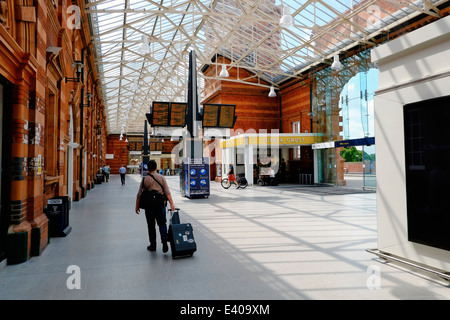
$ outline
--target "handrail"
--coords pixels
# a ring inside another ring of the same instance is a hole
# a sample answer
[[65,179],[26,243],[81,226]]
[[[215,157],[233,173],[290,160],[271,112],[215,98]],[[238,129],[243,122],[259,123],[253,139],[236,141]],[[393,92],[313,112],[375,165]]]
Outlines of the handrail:
[[417,264],[395,257],[391,255],[385,254],[376,249],[366,249],[367,252],[371,253],[388,260],[391,260],[405,264],[412,267],[420,269],[427,272],[432,273],[442,278],[447,281],[450,281],[450,273],[445,273]]

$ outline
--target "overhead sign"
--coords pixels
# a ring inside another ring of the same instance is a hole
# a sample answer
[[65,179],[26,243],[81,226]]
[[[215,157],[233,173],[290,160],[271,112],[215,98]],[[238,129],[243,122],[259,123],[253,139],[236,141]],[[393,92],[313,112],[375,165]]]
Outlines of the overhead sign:
[[186,116],[187,104],[185,103],[171,103],[170,114],[170,126],[180,127],[184,127],[186,124]]
[[235,111],[236,105],[219,104],[203,104],[203,119],[202,124],[203,128],[210,128],[214,127],[219,128],[232,128],[234,125],[236,120]]
[[246,134],[234,136],[229,139],[220,141],[222,148],[238,147],[243,146],[250,146],[267,147],[274,148],[281,147],[306,146],[315,144],[316,141],[321,141],[322,137],[320,135],[308,133],[293,133],[291,134]]
[[169,121],[170,103],[168,102],[153,102],[152,107],[152,113],[153,117],[152,126],[167,126],[169,125]]
[[219,126],[217,127],[224,128],[231,128],[234,126],[235,106],[236,105],[221,105],[220,109]]
[[312,144],[312,149],[315,150],[324,149],[335,148],[334,140],[329,142],[325,142],[317,143]]
[[150,141],[149,144],[149,151],[163,151],[163,144],[162,142],[158,142]]
[[175,102],[161,102],[153,101],[152,106],[152,112],[146,114],[147,119],[149,123],[152,127],[184,127],[186,124],[186,117],[187,103]]
[[262,135],[255,137],[249,137],[249,144],[268,145],[290,146],[291,145],[295,146],[304,145],[310,145],[314,143],[317,139],[316,137],[310,134],[293,134],[291,135]]
[[367,137],[365,138],[353,139],[337,141],[334,142],[336,148],[341,147],[361,146],[369,146],[375,144],[375,138],[373,137]]
[[208,127],[218,127],[219,107],[219,105],[206,104],[204,105],[203,106],[203,128]]

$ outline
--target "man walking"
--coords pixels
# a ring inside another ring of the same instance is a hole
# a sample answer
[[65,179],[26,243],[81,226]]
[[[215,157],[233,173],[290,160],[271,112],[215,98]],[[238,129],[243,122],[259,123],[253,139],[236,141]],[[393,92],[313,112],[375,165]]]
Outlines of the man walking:
[[121,179],[122,186],[123,185],[125,185],[125,179],[126,169],[123,165],[119,170],[120,175]]
[[[147,223],[149,239],[150,245],[146,248],[150,251],[156,251],[156,239],[155,220],[158,225],[164,254],[168,251],[167,239],[166,210],[165,205],[160,207],[145,208],[145,212]],[[175,207],[167,182],[163,176],[157,173],[156,167],[157,167],[155,160],[150,160],[148,164],[148,174],[142,181],[139,188],[136,200],[136,213],[139,214],[139,200],[143,189],[154,190],[161,194],[165,194],[170,205],[171,211],[175,211]]]
[[105,164],[102,170],[103,170],[104,183],[105,182],[109,182],[109,176],[108,172],[109,172],[108,166]]

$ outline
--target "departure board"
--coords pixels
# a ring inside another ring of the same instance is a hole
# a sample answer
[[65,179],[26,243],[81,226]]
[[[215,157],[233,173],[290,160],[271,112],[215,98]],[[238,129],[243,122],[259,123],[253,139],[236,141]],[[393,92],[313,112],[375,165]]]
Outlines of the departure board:
[[152,126],[168,126],[169,124],[169,109],[170,103],[168,102],[156,102],[154,101],[152,105],[153,115]]
[[149,151],[163,151],[163,144],[162,142],[158,142],[152,141],[150,142],[149,143]]
[[203,127],[216,127],[218,126],[218,122],[219,112],[220,105],[216,104],[204,104],[203,107]]
[[219,126],[221,128],[232,128],[234,124],[235,106],[236,105],[221,105],[220,109]]
[[170,126],[179,127],[184,127],[186,124],[186,115],[187,103],[176,103],[172,102],[170,110],[171,110],[170,115]]

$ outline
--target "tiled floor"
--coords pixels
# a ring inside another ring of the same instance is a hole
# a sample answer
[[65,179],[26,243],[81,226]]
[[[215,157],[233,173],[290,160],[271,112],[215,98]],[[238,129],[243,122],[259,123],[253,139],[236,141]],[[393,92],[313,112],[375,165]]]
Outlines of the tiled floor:
[[[181,221],[193,223],[198,250],[192,258],[172,259],[170,253],[163,254],[160,247],[153,253],[146,250],[148,240],[144,213],[134,214],[134,203],[140,177],[129,175],[125,186],[121,186],[119,176],[112,176],[110,182],[97,185],[83,201],[73,203],[70,213],[71,234],[64,238],[52,238],[42,255],[19,265],[0,265],[0,299],[187,299],[191,300],[218,299],[450,299],[450,289],[447,282],[390,263],[386,264],[364,250],[376,247],[376,194],[372,192],[353,193],[345,189],[291,186],[265,187],[249,187],[245,190],[223,189],[216,183],[212,183],[210,198],[190,199],[180,197],[178,177],[167,177],[177,206],[181,208]],[[79,267],[80,289],[68,289],[72,274],[66,271],[71,264]]]

